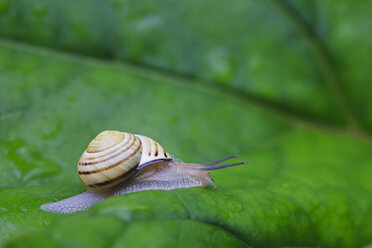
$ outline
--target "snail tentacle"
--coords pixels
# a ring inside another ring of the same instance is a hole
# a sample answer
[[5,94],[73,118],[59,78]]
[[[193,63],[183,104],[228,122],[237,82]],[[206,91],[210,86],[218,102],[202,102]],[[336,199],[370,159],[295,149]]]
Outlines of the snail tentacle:
[[195,168],[196,170],[209,171],[221,169],[231,167],[240,165],[247,164],[247,161],[243,161],[245,162],[241,162],[229,164],[214,166],[206,166],[199,168]]
[[215,165],[220,163],[234,158],[238,158],[238,155],[235,155],[227,157],[221,159],[210,162],[204,164],[204,166],[210,166]]

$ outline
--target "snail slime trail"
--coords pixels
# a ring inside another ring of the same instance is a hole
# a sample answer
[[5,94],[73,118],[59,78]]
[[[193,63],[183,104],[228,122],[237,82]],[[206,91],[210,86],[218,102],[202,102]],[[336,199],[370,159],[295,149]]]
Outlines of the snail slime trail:
[[246,162],[218,165],[220,163],[230,159],[237,158],[237,156],[231,156],[204,164],[192,163],[185,163],[167,153],[159,143],[148,137],[124,132],[107,130],[100,133],[90,142],[87,148],[83,153],[78,163],[78,176],[82,184],[86,187],[87,191],[69,198],[60,201],[43,204],[40,208],[45,211],[57,213],[71,213],[88,209],[95,204],[107,198],[119,195],[142,191],[155,190],[171,190],[179,188],[201,187],[205,187],[209,184],[216,186],[209,174],[209,171],[245,164]]

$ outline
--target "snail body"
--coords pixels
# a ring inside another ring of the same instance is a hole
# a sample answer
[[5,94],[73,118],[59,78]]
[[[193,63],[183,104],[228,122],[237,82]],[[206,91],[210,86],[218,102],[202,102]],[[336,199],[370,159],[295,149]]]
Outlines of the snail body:
[[185,163],[173,157],[163,149],[161,145],[149,137],[111,130],[101,132],[89,144],[87,148],[83,153],[78,163],[78,175],[81,182],[88,190],[88,191],[66,199],[56,202],[42,204],[41,209],[45,211],[59,213],[71,213],[88,209],[93,205],[100,201],[113,196],[141,191],[152,190],[170,190],[178,188],[200,187],[205,187],[209,184],[216,186],[209,174],[209,170],[215,170],[247,163],[246,162],[223,165],[215,165],[232,158],[236,158],[238,156],[232,156],[205,164],[189,163]]

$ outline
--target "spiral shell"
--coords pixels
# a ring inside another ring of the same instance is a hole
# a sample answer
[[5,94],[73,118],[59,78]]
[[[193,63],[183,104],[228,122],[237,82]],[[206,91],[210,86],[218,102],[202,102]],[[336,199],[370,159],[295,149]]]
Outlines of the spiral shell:
[[132,176],[136,173],[136,169],[141,168],[149,164],[171,159],[170,155],[155,141],[145,136],[110,130],[111,131],[104,131],[99,134],[91,141],[79,160],[78,167],[78,175],[80,180],[88,190],[96,192],[104,191],[114,187]]

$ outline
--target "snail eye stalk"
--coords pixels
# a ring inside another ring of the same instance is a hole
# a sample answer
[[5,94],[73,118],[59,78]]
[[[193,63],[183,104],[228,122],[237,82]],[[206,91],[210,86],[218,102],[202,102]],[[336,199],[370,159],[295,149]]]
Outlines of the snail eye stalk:
[[206,166],[198,168],[196,168],[197,170],[208,171],[216,170],[226,168],[240,165],[247,164],[247,161],[242,162],[236,163],[222,165],[214,166]]
[[238,158],[238,155],[233,155],[235,156],[231,156],[227,157],[214,161],[204,164],[204,166],[210,166],[215,165],[220,163],[234,158]]

